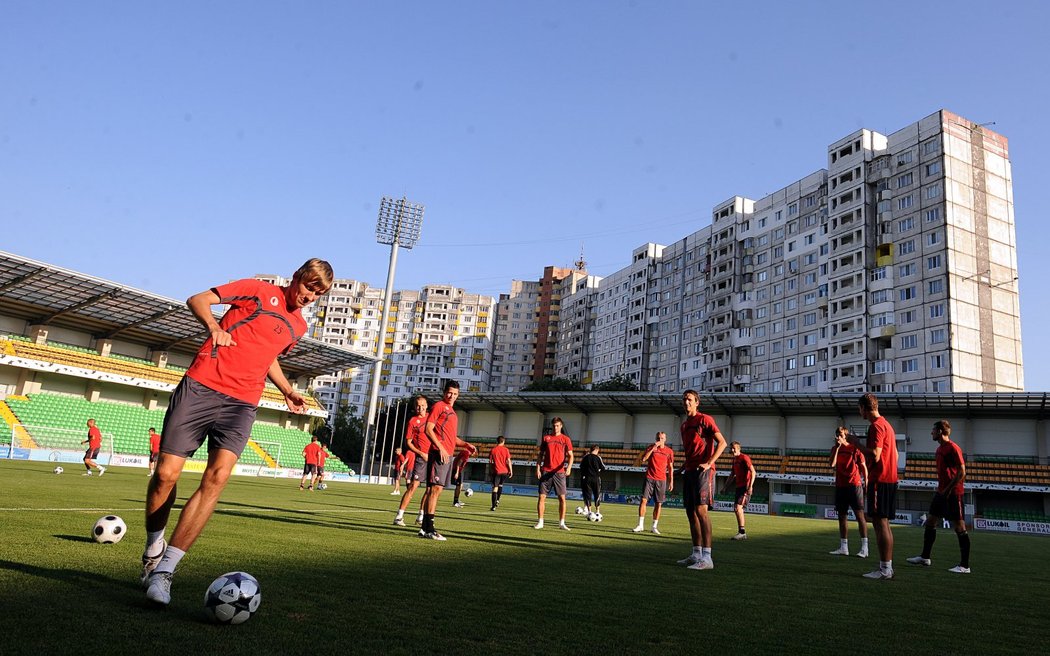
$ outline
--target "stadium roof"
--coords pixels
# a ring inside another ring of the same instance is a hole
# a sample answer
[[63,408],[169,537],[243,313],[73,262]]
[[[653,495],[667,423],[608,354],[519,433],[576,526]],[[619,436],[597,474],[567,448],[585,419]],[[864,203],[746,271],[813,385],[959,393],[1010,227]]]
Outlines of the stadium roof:
[[[52,325],[92,334],[97,339],[117,338],[152,348],[193,355],[207,336],[200,323],[192,314],[184,302],[0,251],[0,314],[25,319],[32,325]],[[278,359],[286,375],[291,378],[325,374],[354,367],[371,365],[375,360],[372,356],[303,337],[290,353]]]
[[[612,411],[630,414],[662,411],[683,414],[680,395],[643,392],[581,392],[532,392],[504,393],[464,392],[457,401],[457,408],[469,411],[481,410],[514,411],[532,410],[547,413],[558,411],[580,412],[584,414]],[[1050,393],[1031,393],[993,392],[989,393],[929,393],[907,394],[881,393],[877,395],[882,413],[895,416],[1009,417],[1046,418],[1050,412]],[[701,392],[701,408],[706,412],[728,416],[741,415],[808,415],[856,416],[859,394],[774,394]]]

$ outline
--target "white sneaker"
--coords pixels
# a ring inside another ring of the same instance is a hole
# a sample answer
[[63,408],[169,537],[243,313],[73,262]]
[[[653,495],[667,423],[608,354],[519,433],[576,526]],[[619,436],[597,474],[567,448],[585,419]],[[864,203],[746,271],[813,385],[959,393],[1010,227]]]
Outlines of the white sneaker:
[[400,496],[401,492],[399,491],[394,491],[390,492],[390,495]]
[[418,515],[414,523],[414,524],[418,526],[421,526],[423,522],[423,517]]
[[655,535],[661,535],[661,534],[657,527],[652,527],[651,529],[651,533],[652,533]]
[[747,534],[745,533],[738,533],[733,536],[732,536],[731,540],[738,541],[747,539]]
[[396,517],[393,521],[393,525],[402,527],[406,526],[405,522],[404,522],[403,518],[399,517]]
[[462,508],[466,505],[460,502],[457,502],[452,505],[457,508]]
[[877,569],[873,571],[863,574],[863,577],[876,580],[887,580],[892,579],[894,575],[892,570],[885,572],[880,569]]
[[869,556],[869,552],[866,548],[862,548],[856,555],[858,557],[862,558],[866,558]]
[[537,529],[543,529],[544,527],[544,522],[541,520],[535,524],[534,528]]
[[105,467],[100,466],[99,469],[99,475],[100,477],[105,474],[106,469]]
[[421,529],[418,532],[418,537],[424,538],[427,537],[428,533]]
[[142,557],[142,571],[140,577],[140,582],[145,589],[149,584],[149,577],[161,561],[167,547],[166,540],[160,540],[161,546],[158,555],[150,557],[144,553]]
[[155,603],[167,606],[171,600],[170,590],[173,573],[169,572],[153,572],[148,579],[148,586],[146,592],[147,599]]
[[680,565],[684,565],[691,566],[695,564],[701,560],[701,557],[695,554],[691,554],[686,558],[676,561]]
[[964,567],[960,565],[948,570],[949,572],[963,574],[970,574],[972,570],[968,567]]
[[563,522],[559,523],[559,528],[563,530],[570,531],[571,529]]
[[439,541],[446,541],[446,538],[436,531],[427,533],[423,536],[424,538]]
[[906,559],[908,563],[916,565],[931,566],[932,562],[931,559],[928,559],[921,556],[911,557]]
[[83,474],[81,475],[83,476],[92,476],[92,472],[90,470]]
[[703,558],[693,564],[688,566],[688,569],[697,570],[709,570],[714,568],[712,559],[708,558]]
[[838,549],[828,552],[830,556],[831,555],[838,555],[847,556],[849,555],[848,548],[840,546]]
[[643,525],[639,525],[632,529],[632,532],[637,533],[641,533],[644,529]]

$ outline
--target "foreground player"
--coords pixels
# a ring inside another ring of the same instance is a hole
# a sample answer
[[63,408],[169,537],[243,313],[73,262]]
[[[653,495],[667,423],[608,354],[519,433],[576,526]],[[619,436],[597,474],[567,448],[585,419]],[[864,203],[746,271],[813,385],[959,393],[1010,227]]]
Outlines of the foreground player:
[[864,493],[863,482],[869,477],[863,454],[848,442],[849,430],[840,426],[836,431],[835,446],[832,450],[830,465],[835,473],[835,507],[838,518],[840,537],[839,549],[829,552],[832,555],[849,555],[848,540],[848,511],[852,509],[858,523],[861,545],[857,556],[865,559],[869,555],[866,517],[864,511]]
[[506,438],[500,434],[497,439],[497,444],[490,452],[489,459],[493,466],[492,485],[491,511],[495,511],[499,505],[503,487],[507,480],[513,476],[513,467],[509,450],[505,444]]
[[892,561],[894,540],[890,524],[896,513],[896,495],[898,484],[898,456],[894,430],[887,420],[879,414],[877,396],[868,392],[858,400],[859,415],[870,423],[866,444],[862,445],[856,437],[850,436],[850,442],[863,453],[867,462],[870,476],[867,493],[868,515],[874,526],[880,557],[879,569],[864,574],[865,578],[886,580],[894,577]]
[[[399,508],[392,523],[397,526],[405,526],[403,515],[420,483],[426,479],[428,453],[431,447],[430,440],[425,431],[428,412],[428,403],[426,398],[418,395],[415,399],[415,415],[409,419],[406,428],[405,443],[409,451],[409,458],[406,462],[406,489],[400,500]],[[421,499],[418,517],[416,521],[416,525],[422,525],[425,509],[425,493]]]
[[606,469],[604,463],[599,454],[599,445],[592,445],[588,454],[583,457],[580,463],[581,485],[585,509],[585,516],[590,518],[592,514],[591,507],[593,503],[594,509],[593,514],[599,514],[601,501],[601,473]]
[[738,525],[738,533],[730,539],[736,540],[747,540],[744,512],[753,492],[753,486],[756,476],[756,472],[749,456],[742,453],[741,443],[733,441],[730,445],[733,457],[730,475],[723,486],[724,492],[735,487],[734,511]]
[[304,484],[309,476],[310,481],[308,490],[312,491],[317,478],[317,472],[319,457],[319,453],[321,449],[316,435],[311,436],[311,442],[304,446],[302,453],[304,458],[304,468],[299,487],[300,491],[304,489]]
[[[238,459],[248,440],[267,376],[283,395],[290,412],[303,413],[306,400],[287,380],[276,358],[292,349],[307,327],[300,310],[329,290],[334,276],[330,265],[321,259],[310,259],[298,269],[287,288],[248,278],[219,286],[192,296],[186,304],[210,334],[172,395],[164,418],[161,452],[155,475],[150,479],[146,502],[146,547],[142,559],[142,579],[148,600],[164,605],[170,604],[170,590],[173,573],[208,521]],[[196,451],[208,437],[208,462],[198,488],[185,503],[168,545],[163,538],[176,493],[176,485],[187,458]],[[210,307],[221,303],[231,307],[217,323]]]
[[647,448],[642,457],[641,462],[647,465],[646,478],[638,513],[638,525],[632,530],[637,533],[644,531],[644,521],[648,499],[652,498],[654,503],[653,519],[651,532],[656,535],[660,535],[658,524],[662,506],[666,499],[666,493],[674,490],[674,450],[666,446],[666,432],[656,432],[655,442]]
[[435,404],[427,418],[425,432],[431,443],[427,459],[427,489],[425,499],[426,507],[420,537],[441,541],[447,540],[435,528],[435,515],[442,490],[450,484],[453,464],[453,455],[457,448],[473,448],[473,446],[458,437],[458,419],[453,406],[459,394],[459,384],[453,380],[448,380],[444,387],[443,399]]
[[149,471],[148,476],[152,477],[155,470],[157,460],[159,459],[161,435],[156,432],[154,427],[150,427],[149,430],[150,454],[149,459]]
[[83,458],[83,461],[87,470],[84,476],[92,476],[92,467],[97,468],[100,477],[105,473],[106,469],[95,462],[101,448],[102,436],[100,431],[97,427],[94,419],[87,419],[88,433],[88,438],[80,443],[88,445]]
[[552,434],[545,435],[542,440],[540,462],[537,463],[536,474],[538,481],[538,496],[537,509],[538,521],[534,528],[541,530],[544,526],[544,514],[546,497],[553,489],[559,500],[559,529],[570,530],[565,521],[567,503],[566,498],[566,479],[571,470],[573,462],[573,448],[570,438],[561,432],[564,425],[560,417],[555,417],[552,421]]
[[931,503],[925,526],[923,550],[921,555],[907,559],[909,563],[930,566],[932,550],[936,537],[936,529],[943,519],[949,520],[956,533],[960,549],[960,564],[948,570],[954,573],[967,574],[971,573],[969,564],[970,544],[963,509],[964,482],[966,473],[963,453],[957,443],[950,440],[951,426],[947,420],[940,420],[934,424],[931,434],[932,439],[940,444],[935,453],[938,478],[938,486]]
[[688,565],[690,569],[705,570],[714,568],[711,552],[712,532],[709,508],[713,503],[715,486],[715,463],[726,447],[726,441],[711,416],[699,412],[699,394],[692,389],[683,393],[682,402],[687,416],[680,427],[685,457],[685,462],[682,469],[684,476],[683,500],[689,524],[693,548],[692,553],[686,558],[678,561],[679,564]]

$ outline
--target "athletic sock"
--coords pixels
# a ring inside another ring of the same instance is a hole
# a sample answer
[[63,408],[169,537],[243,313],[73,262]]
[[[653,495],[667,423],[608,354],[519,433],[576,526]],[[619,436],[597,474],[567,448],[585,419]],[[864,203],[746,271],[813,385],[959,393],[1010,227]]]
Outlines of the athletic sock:
[[404,514],[404,510],[400,509],[399,509],[396,514],[395,519],[403,519]]
[[[848,539],[840,539],[840,549],[848,551]],[[862,540],[862,549],[866,546],[864,540]]]
[[498,501],[498,495],[494,490],[491,494],[491,507],[495,507]]
[[500,489],[500,490],[496,495],[496,500],[498,503],[501,499],[502,493],[502,489]]
[[154,547],[159,547],[163,542],[164,529],[156,531],[148,531],[147,534],[146,546],[144,552],[147,557],[154,557],[158,555],[159,548],[155,549]]
[[704,559],[711,559],[711,556],[712,548],[708,547],[702,547],[702,551],[701,552]]
[[932,524],[928,523],[925,529],[924,534],[923,548],[921,557],[927,559],[931,558],[932,548],[936,538],[936,531]]
[[869,542],[868,543],[868,538],[861,538],[861,548],[863,551],[867,551]]
[[884,572],[893,572],[892,560],[889,561],[880,561],[880,570]]
[[694,546],[692,550],[692,554],[695,556],[702,556],[703,554],[703,548],[699,546]]
[[658,520],[654,520],[652,523],[652,528],[654,529],[658,528]]
[[157,573],[166,572],[173,573],[181,560],[185,555],[185,551],[169,545],[165,551],[163,556],[160,562],[153,572]]
[[970,539],[967,531],[963,531],[956,534],[959,542],[961,554],[961,560],[960,564],[962,567],[969,568]]
[[738,533],[741,534],[746,534],[746,531],[744,527],[743,526],[739,526],[738,529]]
[[637,526],[637,527],[640,531],[644,526],[644,519],[640,517]]
[[422,527],[424,532],[429,533],[435,532],[434,523],[435,515],[433,514],[425,513],[423,516],[423,525]]

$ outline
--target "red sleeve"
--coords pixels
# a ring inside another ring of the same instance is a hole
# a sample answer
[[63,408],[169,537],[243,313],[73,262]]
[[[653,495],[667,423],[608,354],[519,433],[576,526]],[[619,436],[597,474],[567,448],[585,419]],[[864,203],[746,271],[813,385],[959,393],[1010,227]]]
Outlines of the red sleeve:
[[268,283],[255,279],[242,279],[211,288],[220,298],[222,303],[234,306],[241,306],[252,299],[260,297],[261,294],[266,292],[268,287],[273,288]]

